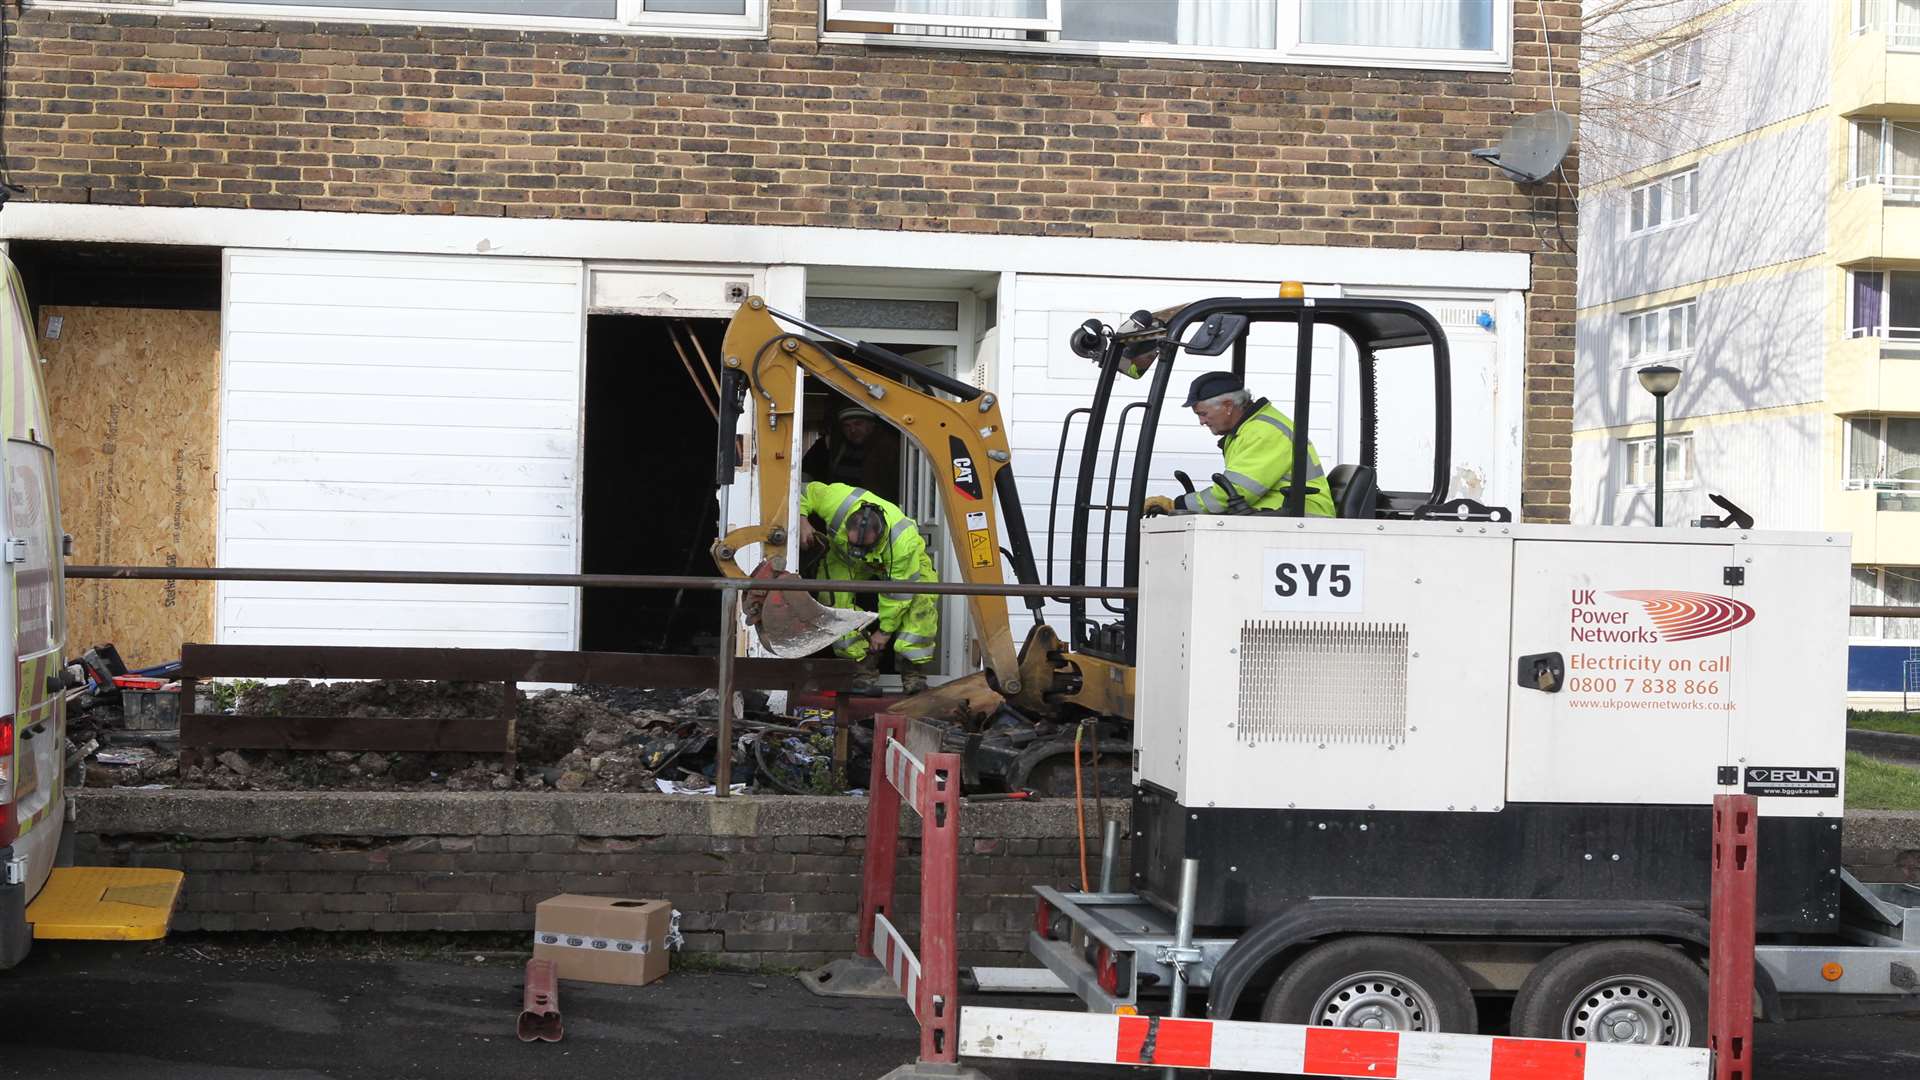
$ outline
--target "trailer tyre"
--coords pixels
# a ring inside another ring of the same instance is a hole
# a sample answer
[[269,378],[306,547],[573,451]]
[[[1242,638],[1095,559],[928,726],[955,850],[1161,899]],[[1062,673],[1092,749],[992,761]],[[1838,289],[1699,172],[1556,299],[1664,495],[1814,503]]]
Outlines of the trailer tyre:
[[1514,1001],[1511,1024],[1518,1036],[1604,1042],[1697,1047],[1706,1045],[1707,976],[1697,963],[1678,950],[1649,940],[1594,942],[1560,949],[1538,964],[1524,981]]
[[1458,967],[1432,948],[1411,939],[1381,936],[1359,936],[1339,939],[1314,947],[1286,967],[1270,991],[1260,1017],[1267,1022],[1410,1031],[1473,1033],[1477,1030],[1477,1012],[1469,985]]

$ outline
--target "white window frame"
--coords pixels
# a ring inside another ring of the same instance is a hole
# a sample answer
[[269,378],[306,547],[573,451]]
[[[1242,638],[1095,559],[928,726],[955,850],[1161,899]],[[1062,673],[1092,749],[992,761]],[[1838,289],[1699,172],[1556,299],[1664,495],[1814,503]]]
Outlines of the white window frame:
[[586,34],[685,35],[694,31],[704,36],[738,38],[767,38],[769,0],[746,0],[744,16],[646,12],[643,0],[617,0],[616,18],[608,19],[417,10],[381,6],[374,0],[361,7],[325,7],[301,4],[294,0],[284,3],[239,3],[213,0],[26,0],[27,7],[114,13],[171,14],[287,20],[534,30],[562,30]]
[[[1893,325],[1891,310],[1892,289],[1891,274],[1920,276],[1920,270],[1888,269],[1854,269],[1848,271],[1845,304],[1848,338],[1874,337],[1882,339],[1890,347],[1899,347],[1906,350],[1920,350],[1920,328]],[[1882,278],[1881,287],[1882,304],[1878,323],[1872,326],[1857,326],[1852,324],[1859,279],[1868,275]],[[1912,332],[1898,337],[1893,334],[1895,330]]]
[[[1651,179],[1628,189],[1626,207],[1627,221],[1626,236],[1640,236],[1673,228],[1691,221],[1700,215],[1700,186],[1698,165]],[[1675,217],[1667,213],[1673,202],[1672,184],[1683,180],[1686,186],[1688,207],[1686,215]],[[1662,218],[1659,224],[1634,226],[1636,210],[1640,211],[1643,222],[1648,215],[1645,211],[1657,194],[1662,208]]]
[[[1703,83],[1702,37],[1695,37],[1657,51],[1627,64],[1631,100],[1646,103],[1658,103],[1691,92]],[[1671,79],[1671,68],[1677,58],[1685,64],[1685,78],[1677,82]],[[1665,80],[1659,93],[1654,90],[1656,78]]]
[[1044,0],[1046,14],[1039,18],[903,12],[881,12],[846,8],[847,0],[823,0],[823,18],[828,22],[889,23],[897,26],[948,27],[991,30],[1060,32],[1062,25],[1061,12],[1062,0]]
[[[1654,488],[1653,458],[1658,440],[1654,437],[1621,440],[1625,455],[1623,466],[1621,490],[1625,492],[1651,492]],[[1696,486],[1698,478],[1697,446],[1692,432],[1667,433],[1665,438],[1670,450],[1679,446],[1681,459],[1687,464],[1686,475],[1677,478],[1673,470],[1669,468],[1662,482],[1665,491],[1689,490]],[[1637,461],[1643,470],[1643,481],[1635,482],[1634,471]]]
[[[1657,363],[1683,366],[1694,357],[1698,343],[1698,297],[1681,301],[1622,313],[1620,323],[1625,339],[1618,362],[1623,369],[1635,369]],[[1686,312],[1686,345],[1677,349],[1665,346],[1653,351],[1634,351],[1640,335],[1639,327],[1648,318],[1658,318],[1659,334],[1664,343],[1669,333],[1670,321],[1674,312]]]
[[[1907,202],[1920,201],[1920,176],[1892,174],[1893,133],[1897,127],[1920,139],[1920,122],[1902,122],[1882,117],[1850,120],[1848,127],[1847,189],[1877,184],[1883,187],[1882,199],[1891,202]],[[1873,172],[1865,174],[1859,172],[1859,145],[1863,128],[1877,123],[1879,138],[1879,159]]]
[[[1920,493],[1920,481],[1895,479],[1887,476],[1888,422],[1896,420],[1920,423],[1920,416],[1896,414],[1855,414],[1844,416],[1842,457],[1843,477],[1843,489],[1849,491],[1888,491]],[[1853,460],[1852,445],[1856,437],[1856,422],[1872,421],[1877,429],[1877,459],[1873,476],[1856,477],[1852,475]]]
[[[1904,24],[1893,15],[1901,0],[1853,0],[1851,34],[1856,37],[1872,32],[1886,31],[1887,37],[1887,48],[1892,51],[1907,51],[1920,50],[1920,34],[1910,30],[1903,34],[1898,28]],[[1906,21],[1905,26],[1920,24],[1920,12],[1916,12],[1917,17]],[[1904,0],[1908,5],[1918,7],[1913,0]]]
[[[1395,67],[1408,69],[1511,72],[1514,0],[1492,0],[1492,48],[1487,51],[1403,49],[1306,43],[1300,40],[1301,5],[1298,0],[1278,0],[1276,43],[1275,49],[1221,47],[1143,42],[1092,42],[1059,40],[1056,32],[1043,42],[995,37],[858,32],[826,29],[825,12],[838,0],[821,0],[821,41],[827,43],[1076,55],[1182,59],[1356,67]],[[855,12],[843,17],[851,21],[874,22],[874,12]],[[940,16],[937,25],[960,26],[959,16]]]

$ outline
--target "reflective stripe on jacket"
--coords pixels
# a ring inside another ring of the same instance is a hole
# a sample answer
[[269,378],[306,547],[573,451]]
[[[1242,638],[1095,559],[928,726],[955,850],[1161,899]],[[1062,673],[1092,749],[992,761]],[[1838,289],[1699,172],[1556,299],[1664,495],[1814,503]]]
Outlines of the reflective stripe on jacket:
[[[1285,503],[1284,488],[1293,481],[1293,426],[1270,402],[1263,398],[1256,402],[1233,431],[1218,441],[1224,456],[1223,476],[1252,509],[1279,510]],[[1327,478],[1309,441],[1308,494],[1304,511],[1311,516],[1334,516],[1335,510]],[[1175,507],[1183,512],[1226,513],[1229,495],[1216,483],[1179,497]]]

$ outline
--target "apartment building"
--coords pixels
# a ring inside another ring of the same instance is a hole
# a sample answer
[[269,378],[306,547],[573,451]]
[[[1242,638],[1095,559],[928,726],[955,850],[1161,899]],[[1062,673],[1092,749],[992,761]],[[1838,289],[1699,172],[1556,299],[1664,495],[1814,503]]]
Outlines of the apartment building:
[[[1270,294],[1280,280],[1304,280],[1311,295],[1385,295],[1427,304],[1452,332],[1456,490],[1548,521],[1568,516],[1572,420],[1573,212],[1564,184],[1519,186],[1474,156],[1515,117],[1573,99],[1578,5],[1522,0],[627,0],[32,0],[5,14],[5,241],[41,311],[61,451],[69,456],[68,515],[83,561],[657,573],[699,571],[712,533],[714,424],[690,375],[747,293],[994,389],[1005,405],[1036,550],[1047,551],[1047,502],[1061,426],[1091,394],[1092,370],[1066,344],[1078,323],[1217,294]],[[167,594],[167,622],[214,641],[655,649],[714,624],[708,597],[686,596],[679,616],[650,594],[237,583]],[[1311,434],[1325,459],[1358,453],[1354,378],[1327,363]],[[1190,418],[1170,409],[1160,447],[1165,472],[1217,468],[1217,450]],[[1291,350],[1278,338],[1253,349],[1256,389],[1290,386]],[[139,622],[124,592],[76,597],[76,617]],[[1386,424],[1418,486],[1420,423]],[[931,521],[935,502],[908,461],[907,508]],[[964,665],[965,634],[948,634],[948,662]],[[1411,376],[1405,410],[1420,417],[1423,392]],[[754,500],[735,488],[736,520]]]
[[[1666,525],[1675,527],[1720,510],[1706,496],[1716,491],[1752,513],[1760,527],[1846,532],[1852,535],[1855,603],[1920,605],[1920,2],[1911,0],[1793,0],[1705,5],[1648,34],[1656,46],[1587,71],[1588,80],[1617,79],[1618,92],[1658,118],[1642,129],[1587,130],[1577,333],[1574,519],[1585,522],[1651,524],[1654,480],[1654,400],[1636,383],[1636,369],[1662,362],[1682,369],[1679,387],[1669,398],[1665,455]],[[1918,689],[1920,620],[1855,618],[1850,687],[1857,694],[1898,692],[1904,677]]]

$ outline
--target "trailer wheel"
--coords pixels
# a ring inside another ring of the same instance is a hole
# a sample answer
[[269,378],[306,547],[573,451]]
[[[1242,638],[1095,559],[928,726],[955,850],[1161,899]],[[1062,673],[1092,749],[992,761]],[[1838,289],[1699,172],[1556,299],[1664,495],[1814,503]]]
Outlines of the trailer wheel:
[[1476,1032],[1477,1010],[1467,980],[1454,964],[1432,948],[1411,939],[1381,936],[1359,936],[1339,939],[1314,947],[1286,967],[1268,994],[1260,1016],[1263,1021],[1324,1026],[1406,1031]]
[[1700,966],[1678,950],[1645,939],[1595,942],[1560,949],[1538,964],[1523,982],[1514,1002],[1511,1025],[1516,1036],[1600,1042],[1695,1047],[1706,1045],[1707,978]]

